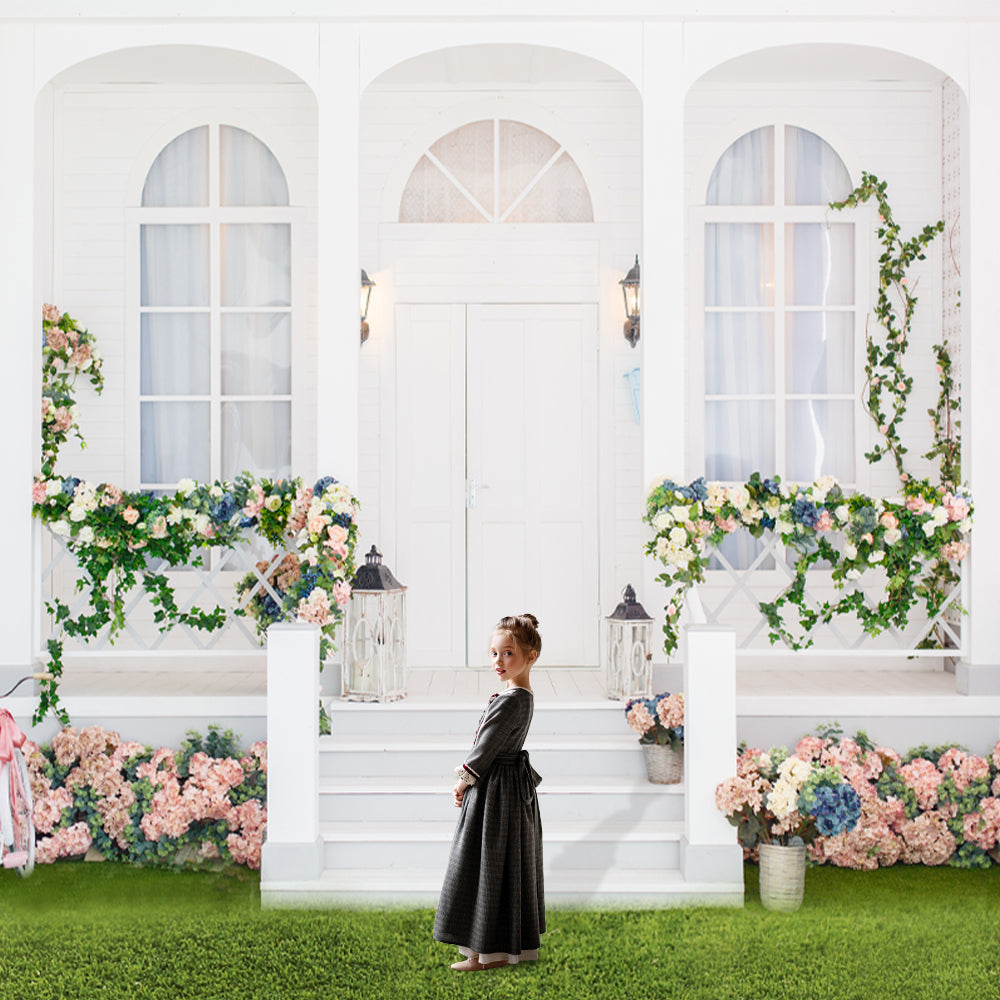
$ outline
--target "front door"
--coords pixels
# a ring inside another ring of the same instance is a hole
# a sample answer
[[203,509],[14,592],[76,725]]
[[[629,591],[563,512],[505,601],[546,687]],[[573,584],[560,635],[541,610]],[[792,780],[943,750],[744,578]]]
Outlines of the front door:
[[398,575],[408,586],[408,661],[415,666],[486,665],[489,633],[501,615],[531,611],[541,620],[544,665],[596,665],[598,657],[598,539],[597,310],[594,304],[576,305],[402,305],[397,307],[396,527]]

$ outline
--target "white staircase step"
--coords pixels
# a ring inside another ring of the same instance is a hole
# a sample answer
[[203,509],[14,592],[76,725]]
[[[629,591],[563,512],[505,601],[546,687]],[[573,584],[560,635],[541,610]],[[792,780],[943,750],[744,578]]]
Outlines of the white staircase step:
[[[552,822],[611,822],[636,821],[659,822],[682,821],[684,817],[684,784],[670,785],[651,784],[646,778],[597,776],[585,778],[578,775],[572,780],[544,779],[537,791],[543,827]],[[386,776],[372,778],[326,777],[320,780],[320,822],[355,822],[359,823],[444,821],[454,823],[458,815],[451,798],[454,774],[441,780],[411,779]]]
[[[545,877],[546,909],[575,907],[612,908],[659,908],[689,904],[743,906],[743,883],[689,883],[676,871],[645,873],[637,879],[635,870],[614,868],[549,870],[546,866]],[[408,868],[404,869],[326,869],[317,880],[296,882],[261,882],[262,905],[266,907],[379,906],[437,907],[444,872],[439,869]]]
[[[685,826],[680,822],[654,822],[613,823],[591,822],[543,822],[545,868],[555,871],[567,868],[593,869],[613,867],[651,872],[677,868],[679,864],[679,842]],[[412,867],[436,869],[443,874],[448,860],[456,823],[454,817],[449,821],[361,823],[353,822],[327,822],[321,824],[320,832],[324,842],[325,867],[329,869],[384,868],[400,870]]]
[[[331,736],[321,739],[320,756],[320,776],[346,775],[365,777],[389,776],[454,778],[454,769],[469,753],[471,740],[421,738],[417,739],[399,738],[395,733],[390,740],[364,741],[354,737]],[[545,778],[547,774],[586,774],[596,776],[623,776],[642,777],[646,774],[643,754],[637,740],[626,732],[619,735],[584,735],[544,737],[532,737],[525,747],[536,770]]]

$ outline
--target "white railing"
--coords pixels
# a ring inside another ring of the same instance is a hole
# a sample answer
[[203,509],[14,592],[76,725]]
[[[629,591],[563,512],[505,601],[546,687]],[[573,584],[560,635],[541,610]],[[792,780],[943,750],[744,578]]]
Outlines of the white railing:
[[[65,636],[45,606],[57,598],[69,606],[71,618],[89,610],[89,591],[76,589],[81,573],[75,558],[63,541],[38,521],[33,522],[35,562],[33,578],[39,594],[34,633],[37,642],[36,655],[44,659],[47,639],[63,638],[66,657],[114,657],[201,654],[264,657],[265,653],[251,617],[239,615],[256,595],[265,594],[280,604],[282,598],[268,580],[287,553],[264,549],[257,535],[253,543],[230,549],[205,550],[205,566],[169,567],[164,561],[151,561],[149,570],[167,575],[173,587],[178,607],[182,612],[220,607],[227,611],[223,625],[210,633],[181,623],[163,632],[154,618],[154,609],[141,586],[134,587],[125,600],[125,628],[113,639],[107,626],[88,642]],[[249,572],[256,578],[252,588],[240,596],[236,592],[236,584]]]
[[[810,634],[815,643],[807,649],[796,651],[779,642],[772,645],[769,638],[770,625],[759,609],[760,602],[771,602],[795,579],[796,573],[787,561],[780,537],[769,533],[747,569],[736,569],[722,552],[715,552],[718,567],[706,572],[706,583],[696,589],[706,624],[734,627],[737,653],[742,656],[801,656],[948,657],[961,658],[966,652],[967,630],[962,628],[962,608],[966,606],[967,578],[959,565],[959,581],[951,588],[937,614],[928,617],[920,601],[912,607],[908,626],[902,630],[892,625],[878,636],[868,635],[853,615],[836,616],[827,624],[818,625]],[[859,580],[848,582],[843,591],[835,589],[829,572],[816,567],[808,572],[804,596],[809,607],[817,610],[824,600],[834,602],[846,592],[861,590],[869,607],[875,606],[887,583],[883,570],[868,570]],[[799,635],[797,606],[786,604],[783,609],[785,625],[793,635]],[[935,648],[918,648],[932,633],[936,639]]]

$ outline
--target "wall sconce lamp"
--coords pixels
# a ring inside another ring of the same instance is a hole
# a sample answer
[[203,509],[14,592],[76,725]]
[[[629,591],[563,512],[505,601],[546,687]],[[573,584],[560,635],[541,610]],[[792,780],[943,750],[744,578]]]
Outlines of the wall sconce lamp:
[[619,283],[622,287],[626,313],[628,317],[624,324],[623,332],[631,347],[635,347],[639,339],[640,333],[640,267],[637,254],[634,265]]
[[371,290],[376,284],[371,280],[363,268],[361,271],[360,304],[361,322],[361,344],[365,343],[369,336],[369,325],[366,319],[371,295]]

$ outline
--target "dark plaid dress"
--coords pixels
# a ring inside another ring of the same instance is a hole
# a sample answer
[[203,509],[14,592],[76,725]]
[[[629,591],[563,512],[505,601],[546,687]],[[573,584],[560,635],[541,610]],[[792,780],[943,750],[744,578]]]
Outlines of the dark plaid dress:
[[542,859],[542,828],[535,789],[541,778],[530,765],[527,752],[522,749],[533,716],[533,694],[524,688],[513,687],[492,696],[479,724],[472,750],[463,766],[476,777],[475,784],[466,788],[435,920],[434,940],[464,947],[483,956],[502,952],[512,956],[538,948],[545,924]]

